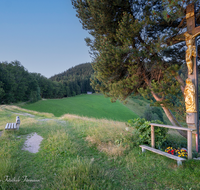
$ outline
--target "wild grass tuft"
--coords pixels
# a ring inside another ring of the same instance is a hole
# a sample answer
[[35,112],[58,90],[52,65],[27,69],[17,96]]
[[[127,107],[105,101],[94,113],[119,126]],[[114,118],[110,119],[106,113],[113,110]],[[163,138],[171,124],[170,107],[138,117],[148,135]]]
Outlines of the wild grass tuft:
[[61,129],[61,130],[54,131],[50,132],[50,133],[46,140],[44,140],[41,146],[43,150],[44,154],[50,154],[54,159],[56,159],[56,157],[65,157],[70,156],[76,153],[76,150],[69,138],[68,135],[65,130]]
[[57,189],[58,185],[61,189],[95,189],[106,188],[106,186],[109,185],[105,182],[107,181],[105,178],[107,174],[106,173],[103,169],[100,169],[98,165],[94,164],[91,160],[87,159],[82,159],[78,157],[74,160],[72,160],[70,165],[66,165],[66,167],[63,167],[61,171],[60,172],[60,176],[56,176],[55,181],[53,185],[53,189]]

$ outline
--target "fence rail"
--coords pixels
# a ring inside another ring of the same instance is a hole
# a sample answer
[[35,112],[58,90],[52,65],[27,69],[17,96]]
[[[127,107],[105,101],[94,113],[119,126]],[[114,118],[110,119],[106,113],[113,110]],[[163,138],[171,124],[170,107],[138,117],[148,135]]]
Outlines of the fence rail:
[[192,159],[192,131],[195,131],[196,129],[187,128],[175,126],[165,125],[153,123],[150,123],[151,127],[151,144],[152,148],[155,148],[155,139],[154,126],[161,127],[170,128],[172,129],[183,130],[187,131],[187,143],[188,155],[188,159]]

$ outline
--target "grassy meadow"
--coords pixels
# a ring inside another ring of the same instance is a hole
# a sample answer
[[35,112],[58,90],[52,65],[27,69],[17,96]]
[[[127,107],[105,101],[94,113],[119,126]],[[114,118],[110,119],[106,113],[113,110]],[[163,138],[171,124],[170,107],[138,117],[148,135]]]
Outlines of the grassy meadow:
[[[0,130],[1,134],[0,141],[0,189],[18,189],[22,190],[33,189],[88,189],[92,190],[103,189],[131,189],[135,190],[152,189],[178,189],[182,190],[200,189],[200,183],[199,179],[200,173],[200,161],[193,160],[187,161],[181,166],[177,167],[176,161],[167,158],[150,152],[142,153],[140,148],[136,146],[132,146],[132,142],[134,141],[133,128],[127,128],[124,122],[115,121],[103,119],[97,119],[67,114],[57,118],[50,113],[44,113],[23,109],[16,106],[4,106],[0,106]],[[27,151],[21,150],[28,134],[35,133],[43,137],[40,147],[40,151],[34,154]],[[20,130],[16,131],[5,131],[4,129],[6,122],[14,122],[17,115],[19,115],[21,120]],[[168,138],[174,138],[179,139],[178,135],[172,132],[168,134]],[[26,179],[34,181],[27,181]]]
[[57,118],[65,114],[73,114],[81,116],[87,116],[85,117],[104,119],[109,119],[117,121],[126,121],[130,119],[133,119],[138,117],[138,115],[133,112],[120,102],[111,103],[110,99],[106,98],[102,95],[98,94],[86,95],[88,94],[84,94],[82,95],[78,95],[74,97],[65,98],[61,99],[54,99],[42,100],[32,104],[28,104],[21,106],[23,108],[40,112],[46,112],[54,114]]

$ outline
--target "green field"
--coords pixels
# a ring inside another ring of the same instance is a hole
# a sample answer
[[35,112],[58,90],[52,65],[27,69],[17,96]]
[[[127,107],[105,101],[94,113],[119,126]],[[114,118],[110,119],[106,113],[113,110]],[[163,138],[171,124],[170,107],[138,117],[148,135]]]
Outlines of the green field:
[[130,119],[133,119],[138,117],[138,115],[137,115],[120,102],[112,103],[111,102],[109,98],[106,98],[102,95],[96,94],[92,94],[94,95],[80,95],[73,97],[60,99],[56,99],[42,100],[32,104],[28,104],[21,106],[23,108],[40,112],[45,112],[52,113],[57,117],[59,117],[67,113],[76,115],[89,117],[96,118],[102,118],[109,119],[117,121],[126,121]]

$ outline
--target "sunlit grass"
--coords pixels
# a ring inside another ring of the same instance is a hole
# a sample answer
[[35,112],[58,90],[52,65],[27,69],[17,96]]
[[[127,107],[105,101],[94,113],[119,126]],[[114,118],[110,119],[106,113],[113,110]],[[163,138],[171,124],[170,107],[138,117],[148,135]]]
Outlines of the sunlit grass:
[[40,112],[46,112],[54,114],[57,118],[65,114],[71,114],[85,117],[101,119],[109,119],[117,121],[126,121],[129,119],[138,117],[138,115],[133,112],[121,103],[119,102],[111,103],[110,99],[106,98],[102,95],[95,94],[91,95],[87,95],[83,94],[85,95],[80,95],[73,97],[60,99],[56,99],[42,100],[32,104],[23,105],[20,107]]
[[[133,138],[131,129],[126,126],[124,122],[113,121],[111,120],[90,118],[67,114],[59,118],[51,117],[53,118],[41,117],[36,113],[35,117],[31,117],[24,115],[20,115],[21,123],[19,131],[5,131],[3,128],[3,133],[0,139],[0,181],[0,189],[23,189],[21,190],[32,189],[127,189],[200,189],[200,184],[199,180],[200,172],[200,162],[193,160],[183,163],[183,166],[177,167],[176,161],[164,157],[150,152],[142,153],[140,148],[135,146],[130,146]],[[27,136],[34,132],[44,138],[41,143],[39,152],[34,154],[27,151],[21,150],[25,141]],[[15,110],[10,106],[7,110],[0,109],[0,122],[4,127],[3,123],[16,118]],[[5,181],[5,175],[11,178],[20,179],[20,182],[10,183]],[[39,180],[39,182],[32,183],[22,182],[25,175],[29,179]],[[169,134],[169,138],[175,139],[178,135],[172,131]],[[21,114],[26,113],[24,109]]]

